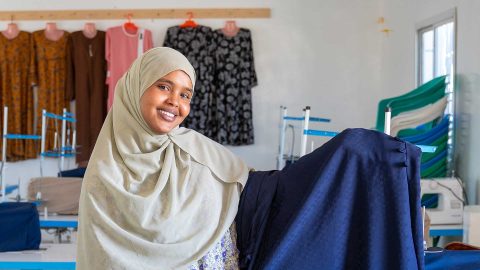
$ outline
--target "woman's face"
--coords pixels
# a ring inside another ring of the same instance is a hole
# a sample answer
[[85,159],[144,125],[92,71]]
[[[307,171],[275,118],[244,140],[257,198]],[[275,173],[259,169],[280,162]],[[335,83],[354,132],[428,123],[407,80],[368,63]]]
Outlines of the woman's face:
[[180,70],[175,71],[171,72],[158,80],[144,92],[140,100],[140,106],[142,115],[148,126],[157,134],[166,134],[185,120],[190,111],[190,103],[193,93],[192,86],[192,82],[189,76],[184,72]]

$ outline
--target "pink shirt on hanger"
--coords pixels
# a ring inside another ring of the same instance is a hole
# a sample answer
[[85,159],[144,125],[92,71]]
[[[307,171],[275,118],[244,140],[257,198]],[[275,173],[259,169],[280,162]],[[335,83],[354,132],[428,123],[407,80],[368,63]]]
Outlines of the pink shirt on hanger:
[[[107,61],[108,67],[106,83],[108,84],[108,99],[107,110],[110,110],[113,102],[115,87],[118,81],[128,69],[134,60],[142,53],[152,48],[153,44],[151,31],[139,28],[138,29],[136,34],[131,34],[126,32],[123,26],[117,26],[106,29],[106,41],[105,56]],[[138,44],[143,44],[143,49],[141,52]]]

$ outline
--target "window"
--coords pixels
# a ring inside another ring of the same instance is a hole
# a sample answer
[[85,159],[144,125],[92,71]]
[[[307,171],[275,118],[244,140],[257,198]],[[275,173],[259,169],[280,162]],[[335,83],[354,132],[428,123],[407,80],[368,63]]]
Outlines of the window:
[[[453,18],[422,28],[418,30],[419,42],[418,46],[419,50],[418,65],[419,63],[418,86],[436,77],[444,75],[454,75],[455,53],[455,31],[454,18]],[[453,76],[449,76],[451,81],[452,77]]]

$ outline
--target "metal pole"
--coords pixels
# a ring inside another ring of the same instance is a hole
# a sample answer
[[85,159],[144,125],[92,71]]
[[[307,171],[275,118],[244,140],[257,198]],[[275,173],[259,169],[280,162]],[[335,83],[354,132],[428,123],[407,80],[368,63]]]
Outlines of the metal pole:
[[63,115],[62,124],[62,128],[61,147],[61,157],[60,162],[61,160],[60,166],[60,170],[63,171],[64,169],[65,150],[66,132],[66,122],[67,112],[66,108],[63,108],[63,112],[62,117]]
[[287,107],[285,107],[281,106],[281,121],[280,140],[279,153],[277,163],[277,169],[280,170],[284,167],[284,155],[285,139],[286,125],[286,121],[285,117],[287,116]]
[[41,143],[41,147],[40,166],[40,174],[42,178],[44,176],[43,171],[43,165],[45,150],[46,132],[46,111],[44,108],[42,111],[42,124]]
[[385,134],[390,135],[391,133],[391,109],[390,107],[386,107],[385,110],[385,115],[384,132]]
[[72,154],[73,152],[76,156],[76,130],[73,131],[72,147]]
[[8,108],[6,105],[4,108],[3,133],[3,138],[2,143],[3,141],[2,150],[2,162],[1,173],[1,177],[2,183],[1,181],[2,187],[2,201],[3,203],[6,199],[6,183],[5,174],[6,158],[6,154],[7,140],[6,136],[8,131]]
[[301,157],[306,154],[307,138],[307,133],[309,125],[310,111],[310,106],[307,106],[304,111],[304,123],[302,137],[301,142],[301,146],[300,157]]

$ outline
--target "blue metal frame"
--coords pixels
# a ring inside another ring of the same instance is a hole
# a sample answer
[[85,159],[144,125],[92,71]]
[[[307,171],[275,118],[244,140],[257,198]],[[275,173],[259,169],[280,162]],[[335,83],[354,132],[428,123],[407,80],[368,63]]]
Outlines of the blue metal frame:
[[[316,122],[331,122],[331,119],[323,118],[313,117],[309,117],[309,121]],[[287,120],[302,121],[306,118],[304,117],[293,117],[285,116],[287,117],[283,117],[283,119]]]
[[23,262],[11,261],[4,262],[6,261],[0,261],[0,269],[15,270],[21,270],[25,269],[36,270],[59,269],[66,270],[75,270],[76,264],[75,262],[35,262],[27,261]]
[[71,122],[75,122],[77,121],[73,118],[69,117],[65,117],[51,113],[47,112],[45,113],[44,114],[44,115],[50,118],[61,120],[65,120]]
[[4,138],[11,139],[28,139],[41,140],[41,136],[37,135],[33,135],[15,134],[7,134],[2,136],[4,136]]
[[62,157],[60,156],[69,157],[74,157],[75,155],[75,153],[65,153],[63,154],[55,152],[43,152],[45,153],[41,153],[41,156],[48,157]]
[[40,227],[43,228],[53,228],[51,227],[60,228],[77,228],[78,226],[78,221],[72,220],[42,220],[41,218],[40,223]]
[[309,130],[304,130],[303,134],[310,135],[318,136],[329,137],[333,137],[339,134],[338,132],[327,131],[321,130],[315,130],[307,129]]
[[430,229],[430,231],[429,233],[431,237],[442,236],[463,236],[463,229]]

